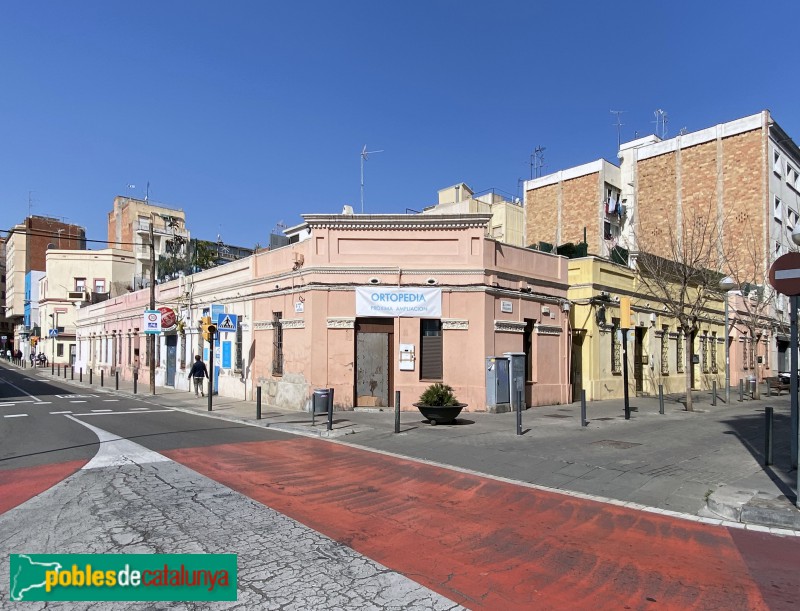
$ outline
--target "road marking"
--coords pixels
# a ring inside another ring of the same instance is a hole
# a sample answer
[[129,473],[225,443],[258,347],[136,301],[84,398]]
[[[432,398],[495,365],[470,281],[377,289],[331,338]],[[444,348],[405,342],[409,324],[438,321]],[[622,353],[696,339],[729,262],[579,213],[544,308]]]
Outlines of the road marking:
[[129,412],[130,411],[143,411],[148,410],[151,408],[146,408],[141,407],[137,408],[130,408]]
[[117,402],[120,400],[116,399],[106,399],[102,401],[105,402]]
[[43,401],[38,404],[40,405],[48,405],[52,403],[53,402],[45,402]]
[[18,401],[6,403],[0,403],[0,407],[11,406],[12,406],[23,403],[32,403],[35,401],[25,400],[20,400],[22,401]]
[[72,403],[85,403],[88,401],[84,400],[73,400],[69,402]]
[[[135,464],[143,464],[159,462],[171,462],[170,459],[140,445],[96,427],[75,418],[79,414],[66,416],[91,430],[97,435],[100,442],[98,452],[82,469],[85,470],[106,467],[111,467]],[[81,414],[85,416],[94,414]]]
[[106,412],[111,412],[114,410],[106,409],[92,409],[94,410],[90,410],[95,413]]
[[48,412],[51,414],[70,414],[73,412],[69,411],[56,411],[52,412]]
[[9,415],[4,415],[5,418],[28,417],[28,414],[11,414]]
[[30,397],[35,401],[33,402],[40,402],[41,400],[27,392],[22,389],[14,384],[8,381],[6,381],[7,384],[12,387],[26,395]]
[[172,412],[175,410],[167,409],[161,410],[154,410],[131,412],[132,411],[124,412],[102,411],[101,409],[100,413],[95,412],[85,413],[77,413],[71,415],[75,416],[86,416],[109,415],[135,415],[151,413],[157,413]]

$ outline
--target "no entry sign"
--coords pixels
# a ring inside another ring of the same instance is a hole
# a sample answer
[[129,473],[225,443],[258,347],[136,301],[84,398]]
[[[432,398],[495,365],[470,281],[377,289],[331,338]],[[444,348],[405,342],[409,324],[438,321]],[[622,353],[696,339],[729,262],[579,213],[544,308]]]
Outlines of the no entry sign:
[[800,295],[800,252],[792,252],[781,256],[772,264],[769,273],[769,281],[773,288],[780,293],[790,296],[796,296]]

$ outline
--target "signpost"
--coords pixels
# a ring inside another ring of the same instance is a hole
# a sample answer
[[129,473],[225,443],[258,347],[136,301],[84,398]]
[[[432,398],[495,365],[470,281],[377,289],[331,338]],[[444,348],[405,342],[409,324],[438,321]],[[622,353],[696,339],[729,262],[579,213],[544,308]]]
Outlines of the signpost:
[[[797,479],[798,488],[800,492],[800,468],[798,468],[798,449],[800,445],[798,438],[799,429],[798,424],[798,332],[797,321],[798,299],[800,295],[800,253],[792,252],[781,256],[774,262],[769,271],[769,281],[775,290],[790,297],[790,323],[791,327],[790,360],[790,390],[791,420],[790,424],[791,434],[791,463],[797,470]],[[796,506],[800,507],[800,494],[797,494]]]
[[146,334],[159,334],[161,331],[161,327],[162,313],[156,309],[148,309],[144,311],[143,324],[143,332]]

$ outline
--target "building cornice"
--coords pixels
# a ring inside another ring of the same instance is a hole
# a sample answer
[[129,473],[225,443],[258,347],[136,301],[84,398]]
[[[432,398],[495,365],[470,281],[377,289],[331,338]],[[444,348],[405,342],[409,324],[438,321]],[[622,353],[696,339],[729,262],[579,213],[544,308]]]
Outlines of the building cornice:
[[410,215],[399,214],[357,215],[337,215],[307,214],[302,216],[305,222],[297,228],[320,229],[363,230],[445,230],[479,228],[486,228],[491,220],[492,214]]

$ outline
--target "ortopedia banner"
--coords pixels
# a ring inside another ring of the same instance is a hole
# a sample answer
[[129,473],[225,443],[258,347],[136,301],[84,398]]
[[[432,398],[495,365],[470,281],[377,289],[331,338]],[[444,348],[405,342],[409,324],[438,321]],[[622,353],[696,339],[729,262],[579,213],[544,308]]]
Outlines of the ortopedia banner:
[[441,318],[441,289],[425,287],[356,287],[356,316]]

